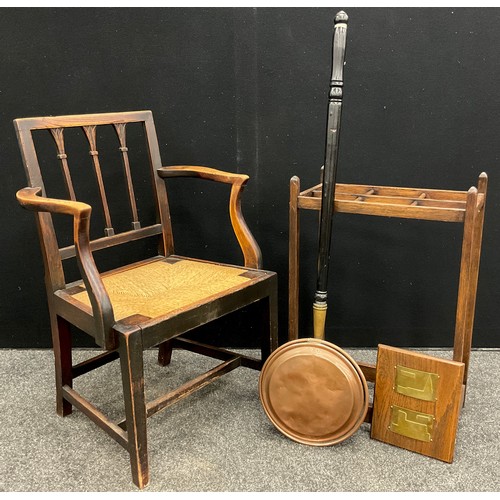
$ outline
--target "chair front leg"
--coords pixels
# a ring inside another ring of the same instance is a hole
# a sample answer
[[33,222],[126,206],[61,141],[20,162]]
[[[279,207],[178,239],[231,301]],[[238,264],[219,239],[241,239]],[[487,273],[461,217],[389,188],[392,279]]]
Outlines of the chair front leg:
[[69,322],[57,315],[51,313],[51,324],[53,347],[55,365],[56,397],[56,410],[57,414],[63,417],[72,413],[72,405],[68,401],[64,399],[62,389],[65,384],[72,388],[73,377],[72,376],[72,368],[71,335]]
[[262,299],[262,325],[261,348],[261,354],[262,364],[264,363],[272,352],[278,348],[278,316],[277,293],[276,277],[270,280],[270,286],[269,297]]
[[146,405],[145,407],[144,386],[143,351],[142,333],[140,329],[135,329],[119,334],[119,349],[123,386],[128,442],[133,481],[141,490],[149,483],[149,471],[147,450]]

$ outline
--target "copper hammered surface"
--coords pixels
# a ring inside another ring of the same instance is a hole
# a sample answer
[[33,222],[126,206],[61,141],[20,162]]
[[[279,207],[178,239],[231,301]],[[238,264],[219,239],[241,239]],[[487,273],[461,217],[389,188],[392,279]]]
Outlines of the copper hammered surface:
[[268,416],[275,426],[285,435],[296,441],[317,446],[334,444],[344,440],[354,433],[362,423],[368,406],[368,390],[364,377],[354,361],[339,348],[323,340],[311,339],[300,339],[286,344],[272,354],[264,366],[260,379],[260,389],[261,401]]

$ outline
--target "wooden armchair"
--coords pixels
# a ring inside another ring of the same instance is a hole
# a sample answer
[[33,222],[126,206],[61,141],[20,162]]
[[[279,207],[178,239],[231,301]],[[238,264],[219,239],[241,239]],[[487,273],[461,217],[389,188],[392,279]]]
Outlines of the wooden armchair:
[[[238,366],[244,366],[259,370],[271,351],[277,347],[277,282],[275,273],[261,270],[260,250],[242,216],[239,198],[249,177],[198,166],[162,166],[152,114],[147,111],[18,119],[14,121],[29,185],[17,192],[17,199],[22,206],[35,212],[45,267],[45,281],[48,298],[55,358],[57,414],[67,416],[76,406],[129,452],[134,483],[142,489],[149,481],[146,427],[147,418]],[[165,180],[173,177],[196,177],[231,185],[229,209],[231,223],[244,257],[244,268],[175,255]],[[262,312],[262,359],[256,359],[180,337],[188,331],[255,302],[260,302]],[[182,348],[221,360],[221,364],[166,395],[146,404],[144,395],[143,350],[159,345],[159,364],[168,365],[173,347]],[[125,420],[113,423],[99,410],[73,389],[73,379],[119,357],[124,394]],[[132,229],[115,233],[107,193],[105,183],[98,150],[96,128],[107,127],[116,132],[125,181],[124,185],[132,218]],[[153,183],[157,212],[157,222],[142,228],[139,219],[127,145],[126,126],[132,123],[142,123]],[[94,207],[78,201],[78,188],[71,173],[74,168],[66,151],[64,131],[69,128],[83,129],[91,157],[88,168],[94,171],[101,203]],[[159,254],[101,274],[96,267],[92,252],[149,237],[159,237]],[[68,199],[47,198],[34,138],[34,131],[49,130],[54,140]],[[106,352],[76,365],[72,364],[70,324],[90,335]],[[73,215],[74,244],[59,248],[52,214]],[[102,209],[105,226],[104,237],[91,240],[88,234],[92,209]],[[63,261],[76,257],[82,280],[66,283]]]

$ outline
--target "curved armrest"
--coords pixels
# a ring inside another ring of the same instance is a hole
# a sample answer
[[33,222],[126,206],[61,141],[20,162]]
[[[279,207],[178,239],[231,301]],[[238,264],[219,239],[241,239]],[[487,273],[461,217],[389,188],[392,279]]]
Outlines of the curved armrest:
[[184,177],[196,177],[223,183],[232,184],[239,182],[244,183],[249,180],[249,176],[244,174],[237,174],[203,166],[178,166],[161,167],[157,170],[158,174],[161,178]]
[[96,335],[104,340],[108,338],[108,333],[114,322],[114,315],[110,300],[94,261],[90,247],[89,231],[91,210],[91,205],[80,202],[56,199],[39,196],[42,190],[40,187],[26,187],[16,192],[16,197],[21,206],[31,211],[57,213],[73,215],[74,221],[74,241],[77,259],[84,282],[92,305],[97,330]]
[[158,175],[162,178],[185,177],[195,177],[228,184],[232,184],[229,203],[229,210],[232,227],[244,256],[245,266],[257,269],[260,269],[262,265],[262,256],[259,246],[247,225],[241,210],[241,194],[246,184],[249,179],[249,175],[231,173],[203,166],[176,166],[162,167],[157,170]]

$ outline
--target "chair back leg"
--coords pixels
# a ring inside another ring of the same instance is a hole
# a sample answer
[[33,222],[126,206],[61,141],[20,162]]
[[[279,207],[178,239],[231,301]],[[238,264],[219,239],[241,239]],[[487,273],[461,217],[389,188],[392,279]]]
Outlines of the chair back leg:
[[170,364],[171,360],[173,345],[173,340],[168,340],[163,342],[159,345],[158,358],[158,363],[162,366],[166,366]]

